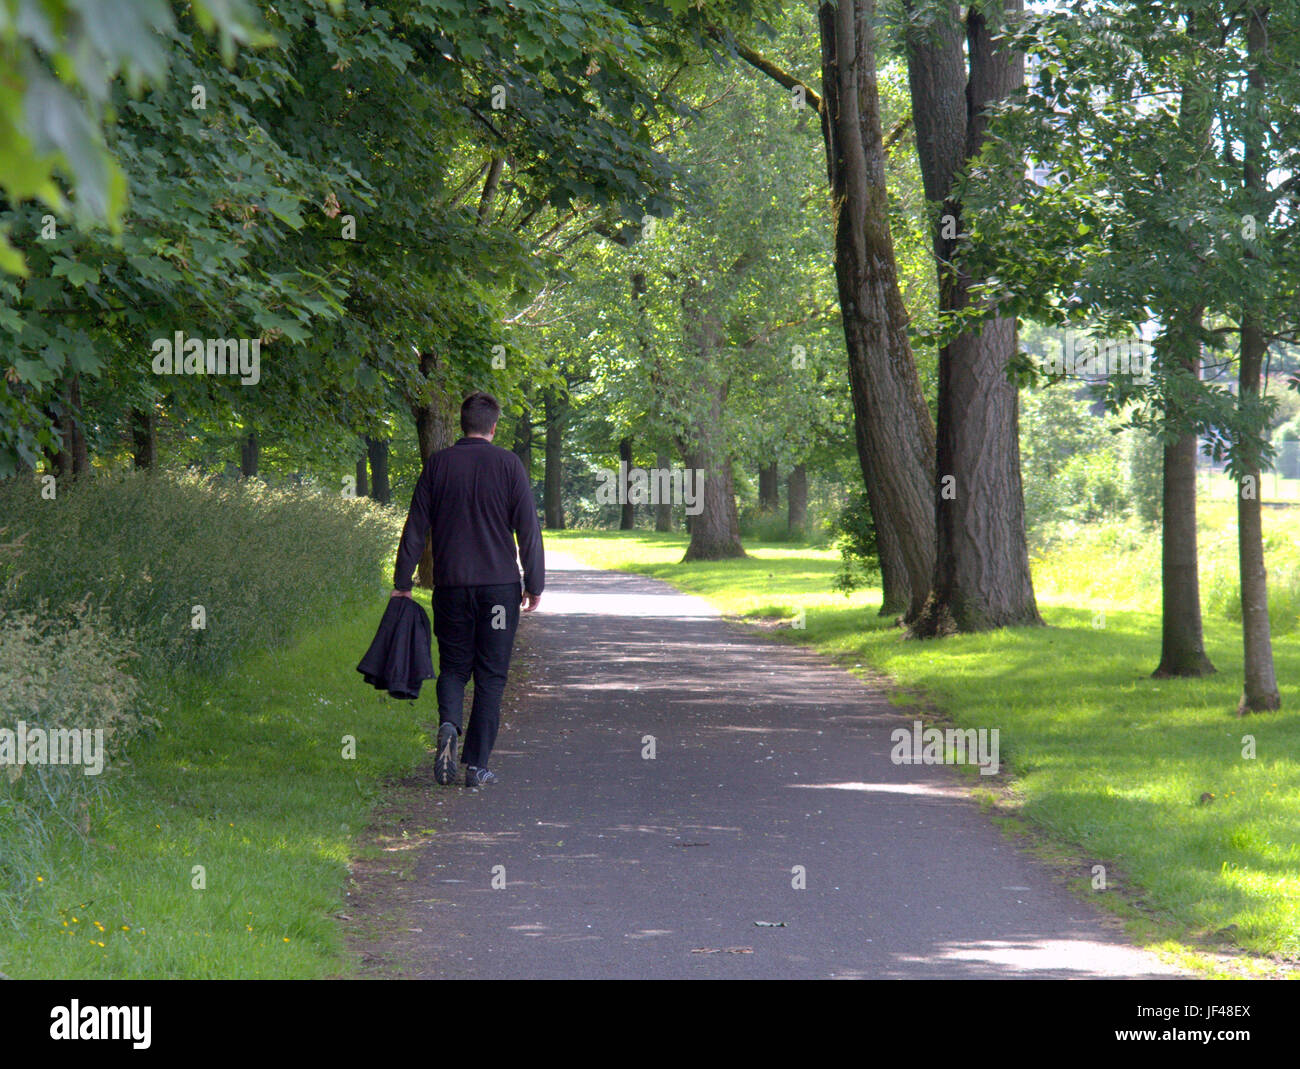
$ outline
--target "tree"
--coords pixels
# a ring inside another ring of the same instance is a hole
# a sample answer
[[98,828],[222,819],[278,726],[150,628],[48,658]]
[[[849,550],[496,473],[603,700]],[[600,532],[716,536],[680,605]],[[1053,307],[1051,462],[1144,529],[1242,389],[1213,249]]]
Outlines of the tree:
[[915,617],[924,603],[933,579],[935,532],[932,493],[934,466],[934,430],[921,388],[908,333],[909,317],[900,292],[885,182],[886,151],[881,125],[874,36],[875,4],[864,0],[819,5],[822,95],[778,65],[719,30],[714,35],[738,55],[819,111],[831,194],[835,246],[834,261],[856,423],[857,450],[871,508],[878,521],[883,597],[881,613]]
[[1022,10],[1021,0],[969,7],[963,17],[953,2],[921,3],[908,0],[906,42],[917,147],[927,198],[935,207],[932,223],[935,261],[938,267],[941,313],[958,326],[940,349],[934,499],[937,538],[932,594],[912,633],[924,636],[1040,623],[1029,568],[1019,456],[1016,383],[1007,376],[1017,350],[1015,318],[995,317],[966,330],[959,327],[979,280],[954,263],[964,217],[960,184],[965,169],[983,147],[992,107],[1012,94],[1023,82],[1024,58],[1002,35],[1003,24]]

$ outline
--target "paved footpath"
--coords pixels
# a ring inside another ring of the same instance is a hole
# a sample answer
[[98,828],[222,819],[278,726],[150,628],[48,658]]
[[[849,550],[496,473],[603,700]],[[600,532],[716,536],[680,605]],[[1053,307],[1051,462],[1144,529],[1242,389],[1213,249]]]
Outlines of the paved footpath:
[[[1065,889],[1059,877],[1009,843],[968,796],[951,767],[891,764],[889,732],[912,721],[872,687],[811,652],[771,641],[726,622],[707,603],[649,578],[593,570],[548,551],[548,585],[538,612],[523,619],[512,678],[493,764],[501,784],[448,797],[447,820],[416,864],[421,890],[411,918],[418,975],[430,978],[949,978],[1146,977],[1177,975],[1173,969],[1124,943],[1113,922]],[[653,736],[655,759],[645,759],[646,736]]]

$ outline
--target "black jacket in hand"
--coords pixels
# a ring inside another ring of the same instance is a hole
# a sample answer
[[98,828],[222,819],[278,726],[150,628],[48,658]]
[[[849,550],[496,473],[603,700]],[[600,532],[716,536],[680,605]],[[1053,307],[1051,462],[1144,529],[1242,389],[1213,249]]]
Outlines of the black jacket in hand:
[[543,546],[532,490],[519,456],[480,437],[463,437],[451,446],[428,456],[414,491],[397,555],[393,588],[410,591],[414,572],[425,545],[426,535],[431,536],[434,586],[446,587],[507,584],[520,581],[515,542],[518,536],[518,560],[522,563],[524,590],[540,595],[545,584]]
[[389,601],[375,637],[357,668],[368,683],[396,698],[417,699],[422,682],[434,676],[431,654],[431,630],[428,616],[420,605],[410,598],[392,596]]

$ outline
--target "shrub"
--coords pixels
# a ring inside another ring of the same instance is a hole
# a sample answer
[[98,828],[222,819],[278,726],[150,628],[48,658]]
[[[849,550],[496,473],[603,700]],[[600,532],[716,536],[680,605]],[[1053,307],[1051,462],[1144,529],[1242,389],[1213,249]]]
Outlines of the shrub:
[[860,490],[854,493],[838,513],[826,523],[826,530],[840,552],[842,567],[835,580],[835,587],[847,594],[860,587],[868,585],[879,579],[879,556],[874,523],[865,490]]
[[112,626],[134,635],[145,672],[176,668],[216,671],[228,665],[239,650],[287,641],[303,624],[327,612],[350,595],[377,590],[384,581],[375,562],[394,557],[401,516],[367,501],[292,489],[270,489],[257,480],[237,482],[180,474],[132,472],[78,481],[45,501],[36,479],[14,478],[0,482],[0,516],[6,517],[0,540],[15,548],[0,555],[0,597],[8,610],[62,612],[84,600],[101,607]]
[[1060,385],[1023,393],[1020,440],[1027,527],[1038,541],[1052,525],[1064,522],[1087,522],[1122,517],[1129,511],[1130,491],[1124,478],[1120,443],[1114,418],[1094,415],[1089,401],[1068,386]]
[[1122,433],[1122,453],[1127,497],[1136,516],[1142,523],[1153,525],[1161,522],[1163,503],[1163,478],[1164,448],[1158,439],[1143,430],[1131,428]]

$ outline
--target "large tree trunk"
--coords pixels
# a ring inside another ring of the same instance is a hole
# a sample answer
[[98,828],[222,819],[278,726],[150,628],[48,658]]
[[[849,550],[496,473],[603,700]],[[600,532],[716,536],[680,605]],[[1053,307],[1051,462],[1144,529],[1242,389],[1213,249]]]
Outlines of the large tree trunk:
[[[1153,677],[1203,676],[1216,671],[1204,650],[1198,565],[1196,481],[1197,433],[1188,405],[1199,385],[1203,304],[1170,309],[1163,316],[1166,325],[1160,359],[1165,365],[1163,407],[1163,423],[1178,436],[1164,445],[1162,497],[1162,655]],[[1194,76],[1188,76],[1180,91],[1179,126],[1185,137],[1204,152],[1214,151],[1211,134],[1213,113],[1212,84]],[[1197,29],[1192,12],[1186,15],[1188,34]]]
[[684,415],[689,425],[677,443],[688,472],[695,472],[704,484],[695,488],[701,508],[689,523],[690,539],[683,561],[724,559],[746,556],[741,544],[734,492],[731,446],[723,434],[723,417],[730,384],[728,365],[722,358],[725,331],[710,301],[711,293],[696,276],[689,276],[684,280],[680,298],[683,330],[696,362],[697,372],[692,401]]
[[703,560],[707,561],[746,557],[740,538],[738,516],[735,500],[731,457],[727,456],[714,437],[710,436],[686,455],[686,468],[703,471],[702,510],[691,519],[689,544],[682,561]]
[[358,498],[369,496],[368,483],[367,455],[364,455],[356,461],[355,474],[355,493]]
[[[910,616],[915,605],[907,564],[902,551],[902,542],[885,506],[884,493],[874,479],[874,468],[862,464],[868,499],[876,534],[877,551],[881,574],[882,601],[878,616],[904,618]],[[871,454],[867,438],[865,423],[855,418],[855,437],[860,461]]]
[[[1245,457],[1241,472],[1237,504],[1244,660],[1244,687],[1238,710],[1238,714],[1278,709],[1281,703],[1274,669],[1262,530],[1260,468],[1253,446],[1241,450]],[[1241,337],[1240,401],[1243,407],[1258,397],[1263,360],[1268,345],[1255,319],[1246,314],[1243,318]]]
[[[923,636],[1042,623],[1036,607],[1029,567],[1019,455],[1017,388],[1007,380],[1006,368],[1017,347],[1014,319],[999,318],[954,339],[940,351],[934,495],[937,543],[932,595],[912,633]],[[933,26],[916,25],[908,38],[909,75],[919,158],[927,199],[943,205],[932,227],[942,312],[958,312],[967,306],[974,279],[952,267],[963,210],[954,185],[967,161],[980,151],[987,125],[986,109],[1023,84],[1024,56],[999,45],[979,8],[970,7],[964,26],[969,63],[962,48],[962,16],[954,4]],[[1020,12],[1022,0],[1005,0],[1005,11]]]
[[[450,447],[458,438],[458,410],[454,399],[447,392],[441,358],[434,351],[426,351],[420,354],[420,368],[426,383],[424,395],[412,407],[412,415],[416,424],[417,438],[422,464],[437,450]],[[430,540],[426,538],[426,543],[417,568],[416,585],[426,589],[433,588],[433,566]]]
[[790,471],[787,482],[788,516],[787,529],[789,538],[803,540],[807,535],[807,506],[808,490],[806,464],[798,463]]
[[51,412],[62,443],[57,451],[46,450],[47,461],[59,480],[81,475],[89,470],[87,441],[83,432],[79,375],[74,374],[64,381],[60,394],[59,406]]
[[546,425],[545,443],[544,510],[545,525],[547,529],[562,530],[565,526],[562,492],[563,482],[563,443],[565,408],[552,391],[544,394],[544,405]]
[[[1240,481],[1238,496],[1238,531],[1244,655],[1244,686],[1238,709],[1238,715],[1281,708],[1273,661],[1262,528],[1259,448],[1248,430],[1238,442]],[[1263,146],[1265,76],[1264,69],[1268,51],[1268,8],[1252,5],[1246,33],[1248,55],[1251,62],[1248,97],[1251,114],[1251,135],[1246,138],[1244,154],[1244,187],[1257,206],[1256,218],[1268,218],[1265,178],[1268,169]],[[1241,345],[1238,399],[1243,411],[1248,412],[1259,398],[1263,365],[1268,347],[1259,314],[1257,295],[1248,289],[1241,322]],[[1247,248],[1247,258],[1255,258]]]
[[[1198,565],[1196,487],[1197,436],[1194,427],[1186,427],[1186,432],[1164,447],[1162,513],[1162,642],[1160,662],[1152,675],[1157,678],[1208,675],[1216,670],[1204,651]],[[1199,343],[1194,332],[1202,317],[1199,308],[1167,332],[1169,362],[1184,369],[1194,381],[1199,373]],[[1164,420],[1173,426],[1187,425],[1176,378],[1167,389]]]
[[[635,530],[635,506],[630,500],[624,502],[621,506],[619,530]],[[632,469],[632,460],[633,456],[632,443],[629,438],[623,437],[619,443],[619,454],[624,473]]]
[[255,429],[252,429],[241,441],[241,477],[250,478],[257,476],[260,462],[260,447]]
[[132,440],[132,455],[133,467],[138,470],[154,470],[157,466],[157,416],[156,409],[152,404],[145,408],[132,408],[129,418]]
[[758,505],[761,512],[775,512],[779,507],[779,465],[774,462],[759,467],[758,498]]
[[900,292],[888,211],[872,23],[875,4],[866,0],[842,0],[838,5],[823,3],[819,8],[823,81],[822,120],[832,198],[836,275],[847,351],[859,457],[870,506],[880,534],[882,579],[886,594],[882,613],[905,611],[913,618],[924,604],[934,573],[935,526],[932,493],[934,469],[934,433],[907,335],[908,317]]
[[389,475],[389,441],[367,437],[366,442],[370,471],[370,498],[381,504],[388,504],[391,498]]
[[[655,507],[655,531],[660,532],[671,532],[673,528],[672,519],[672,513],[673,505],[671,499],[661,500]],[[656,456],[656,465],[659,471],[667,472],[671,465],[670,455],[666,452],[659,452]]]
[[1182,436],[1164,448],[1162,514],[1162,640],[1160,661],[1153,674],[1156,678],[1211,675],[1215,670],[1204,649],[1199,587],[1196,506],[1196,471],[1197,437],[1194,432]]
[[[1257,446],[1248,433],[1238,442],[1240,477],[1238,497],[1239,558],[1244,650],[1244,686],[1238,709],[1239,715],[1280,708],[1280,701],[1273,661],[1262,531],[1260,465]],[[1249,295],[1242,313],[1239,388],[1239,403],[1244,411],[1258,400],[1267,345],[1253,294]],[[1247,48],[1252,64],[1248,82],[1254,120],[1258,126],[1265,87],[1262,64],[1267,51],[1267,10],[1252,7],[1247,30]],[[1244,156],[1244,186],[1257,202],[1262,204],[1265,184],[1262,137],[1257,131],[1246,142]]]
[[512,449],[522,462],[530,483],[532,479],[532,447],[533,431],[530,412],[526,407],[521,413],[515,428],[514,440]]
[[75,477],[89,472],[88,444],[84,430],[85,426],[79,374],[74,374],[70,381],[68,394],[70,405],[71,431],[72,473]]

